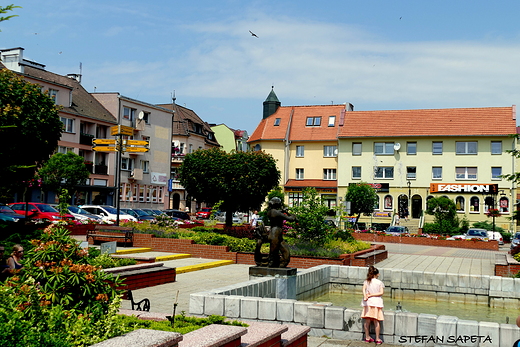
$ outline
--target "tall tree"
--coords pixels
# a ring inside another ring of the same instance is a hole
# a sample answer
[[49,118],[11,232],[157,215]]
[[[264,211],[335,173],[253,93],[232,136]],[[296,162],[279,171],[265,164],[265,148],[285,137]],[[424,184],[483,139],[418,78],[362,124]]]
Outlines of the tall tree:
[[41,86],[27,82],[16,74],[4,68],[0,73],[0,137],[4,145],[0,149],[0,180],[1,178],[0,189],[6,190],[12,187],[22,186],[24,182],[30,180],[34,175],[36,168],[53,153],[61,136],[63,125],[58,115],[58,108],[47,94],[41,91]]
[[259,209],[269,191],[278,185],[280,173],[276,166],[275,159],[270,155],[260,151],[252,152],[234,152],[228,153],[218,148],[199,150],[189,154],[185,158],[179,172],[180,183],[186,188],[189,195],[194,198],[212,205],[222,200],[220,207],[226,212],[226,225],[231,226],[233,213],[237,211],[248,211],[252,209]]
[[351,209],[350,213],[353,215],[357,215],[356,220],[356,224],[362,213],[369,214],[373,212],[378,199],[377,194],[374,188],[370,185],[366,183],[362,182],[361,183],[349,185],[346,196],[345,197],[345,201],[350,202]]
[[442,197],[432,198],[427,201],[427,208],[426,213],[434,216],[435,222],[439,227],[440,232],[444,233],[451,234],[458,231],[459,221],[457,215],[455,202],[448,198],[441,196]]

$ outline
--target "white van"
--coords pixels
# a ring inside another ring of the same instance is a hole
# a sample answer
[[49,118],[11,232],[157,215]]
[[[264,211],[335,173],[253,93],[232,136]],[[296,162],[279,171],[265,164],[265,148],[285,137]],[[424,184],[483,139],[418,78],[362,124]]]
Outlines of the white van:
[[495,231],[496,232],[491,231],[487,231],[487,233],[489,240],[497,240],[499,245],[503,245],[504,243],[502,235],[499,232]]
[[[109,223],[114,223],[117,218],[117,210],[115,207],[104,205],[82,205],[81,208],[86,211],[95,215],[97,215],[102,218],[103,221]],[[122,221],[126,220],[133,221],[137,221],[136,218],[120,210],[119,216],[119,220]]]

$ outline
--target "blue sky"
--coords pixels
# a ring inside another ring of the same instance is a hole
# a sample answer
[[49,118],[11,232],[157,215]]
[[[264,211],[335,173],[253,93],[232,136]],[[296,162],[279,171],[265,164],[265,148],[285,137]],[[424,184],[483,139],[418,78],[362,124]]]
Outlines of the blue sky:
[[[174,90],[178,103],[192,109],[207,123],[224,123],[232,128],[253,131],[262,117],[262,104],[273,85],[282,105],[319,105],[351,102],[357,110],[506,106],[517,104],[520,75],[520,50],[519,1],[333,1],[239,0],[201,1],[68,0],[64,1],[11,0],[23,8],[13,11],[19,16],[0,24],[0,48],[24,47],[25,58],[44,64],[48,70],[59,74],[78,73],[82,63],[83,85],[88,91],[114,92],[151,103],[168,103]],[[259,37],[250,36],[249,30]]]

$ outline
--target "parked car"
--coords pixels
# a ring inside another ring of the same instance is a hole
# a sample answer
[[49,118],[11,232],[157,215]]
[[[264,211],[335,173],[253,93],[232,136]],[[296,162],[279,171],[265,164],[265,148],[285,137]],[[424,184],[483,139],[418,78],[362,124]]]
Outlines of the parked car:
[[399,236],[409,234],[409,230],[407,227],[403,226],[390,226],[385,230],[385,234],[387,234],[395,236]]
[[120,210],[126,213],[131,215],[136,218],[140,221],[154,221],[156,220],[155,216],[150,215],[143,211],[139,209],[124,208],[120,208]]
[[494,231],[496,232],[491,231],[487,231],[487,235],[489,240],[497,240],[499,245],[503,245],[504,243],[503,237],[500,232]]
[[470,228],[467,232],[465,236],[465,239],[477,239],[485,241],[489,241],[487,231],[488,230],[476,228]]
[[145,212],[146,213],[151,216],[158,216],[162,214],[162,212],[161,211],[149,208],[140,208],[140,210]]
[[[99,216],[92,214],[91,214],[77,206],[73,205],[69,205],[67,208],[69,212],[76,220],[83,221],[92,221],[99,222],[102,220]],[[55,209],[59,211],[57,204],[51,204],[49,205],[55,208]]]
[[[217,213],[216,214],[216,220],[220,222],[225,223],[226,219],[226,212],[219,212]],[[232,223],[235,224],[241,224],[242,222],[241,218],[235,213],[232,218]]]
[[190,220],[188,213],[179,210],[175,210],[171,209],[172,210],[167,210],[163,211],[165,214],[177,220]]
[[8,206],[4,204],[0,204],[0,222],[16,222],[25,220],[25,216],[15,212],[15,211]]
[[49,221],[49,222],[61,220],[74,220],[74,217],[70,214],[66,214],[62,217],[58,211],[54,208],[48,204],[42,203],[31,202],[27,203],[27,215],[26,212],[26,202],[20,202],[18,203],[13,203],[9,205],[15,212],[25,216],[30,219],[37,220]]
[[200,210],[201,211],[196,212],[196,218],[199,219],[209,219],[211,215],[212,210],[213,209],[209,207],[205,207]]
[[511,244],[510,248],[512,249],[516,247],[516,246],[520,246],[520,232],[516,232],[514,236],[511,240]]
[[[82,205],[81,208],[92,214],[100,216],[102,220],[109,223],[114,222],[117,218],[117,209],[111,206],[103,205]],[[119,220],[124,220],[137,221],[137,218],[125,213],[120,210],[119,216]]]

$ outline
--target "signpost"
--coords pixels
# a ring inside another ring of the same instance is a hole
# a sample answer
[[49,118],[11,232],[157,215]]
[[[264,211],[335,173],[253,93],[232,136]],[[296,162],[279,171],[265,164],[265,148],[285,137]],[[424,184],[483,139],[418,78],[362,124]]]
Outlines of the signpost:
[[110,128],[112,136],[117,136],[117,139],[92,139],[92,150],[99,152],[118,152],[117,158],[116,187],[117,214],[116,225],[119,225],[119,216],[120,208],[119,199],[121,187],[120,188],[121,174],[121,169],[120,171],[122,153],[126,152],[133,153],[143,153],[149,151],[149,141],[141,140],[137,140],[123,139],[123,136],[134,136],[134,128],[129,126],[118,125]]

